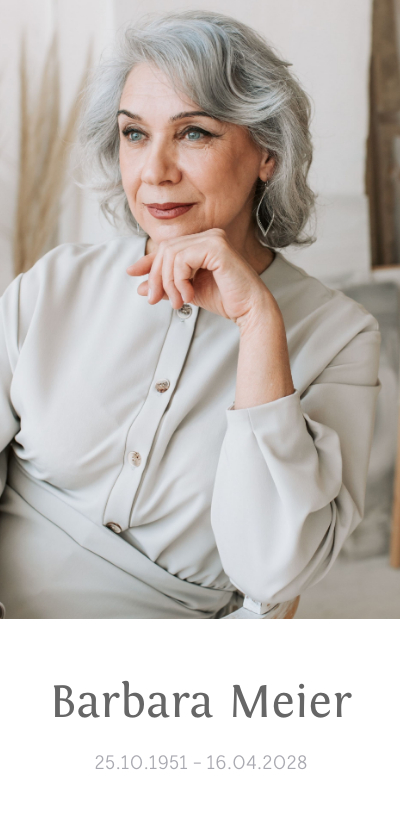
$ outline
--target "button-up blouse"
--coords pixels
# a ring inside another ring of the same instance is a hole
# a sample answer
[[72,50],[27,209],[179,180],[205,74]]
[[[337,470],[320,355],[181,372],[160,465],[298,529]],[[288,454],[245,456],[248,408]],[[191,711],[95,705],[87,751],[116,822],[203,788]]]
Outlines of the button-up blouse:
[[[258,601],[272,603],[292,598],[325,575],[345,540],[362,518],[378,384],[379,332],[377,322],[362,306],[304,273],[278,253],[261,278],[277,300],[285,322],[295,393],[267,404],[234,410],[239,331],[235,323],[188,303],[176,312],[166,300],[152,306],[136,292],[143,278],[129,278],[125,268],[145,253],[145,238],[129,236],[96,246],[68,244],[57,247],[11,283],[1,300],[0,371],[0,448],[2,452],[2,491],[6,487],[8,451],[34,489],[44,488],[70,511],[138,550],[148,563],[156,565],[178,580],[226,593],[239,591]],[[125,601],[120,610],[115,590],[124,587],[123,579],[109,590],[115,606],[107,613],[107,583],[93,613],[90,604],[101,574],[95,563],[80,585],[64,540],[69,527],[52,530],[51,550],[55,565],[44,563],[37,527],[30,531],[31,510],[12,514],[16,491],[9,492],[0,510],[0,596],[10,617],[136,617]],[[40,607],[40,596],[62,559],[63,593],[71,587],[80,610],[52,607],[50,586]],[[43,530],[51,515],[42,513]]]

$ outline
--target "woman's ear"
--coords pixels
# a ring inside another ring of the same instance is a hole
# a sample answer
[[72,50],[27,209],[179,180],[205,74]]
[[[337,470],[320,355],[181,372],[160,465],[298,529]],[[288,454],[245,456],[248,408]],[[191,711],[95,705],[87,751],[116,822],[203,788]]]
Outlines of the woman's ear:
[[274,157],[267,152],[266,152],[262,159],[259,172],[259,178],[266,183],[270,180],[274,171],[276,162]]

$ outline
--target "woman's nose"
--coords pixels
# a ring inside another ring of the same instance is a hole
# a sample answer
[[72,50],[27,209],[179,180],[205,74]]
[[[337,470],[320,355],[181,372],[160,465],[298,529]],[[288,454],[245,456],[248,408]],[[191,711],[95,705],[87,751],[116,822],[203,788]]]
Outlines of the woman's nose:
[[148,147],[142,171],[142,180],[148,184],[157,185],[166,181],[176,183],[180,180],[181,176],[175,157],[174,150],[171,145],[161,140],[153,140]]

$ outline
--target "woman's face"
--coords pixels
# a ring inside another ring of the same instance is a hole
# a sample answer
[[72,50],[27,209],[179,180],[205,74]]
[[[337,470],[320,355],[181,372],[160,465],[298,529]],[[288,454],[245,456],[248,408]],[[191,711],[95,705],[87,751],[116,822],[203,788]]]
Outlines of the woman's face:
[[135,67],[128,76],[120,101],[118,118],[120,135],[120,166],[123,186],[132,214],[155,243],[170,238],[196,233],[213,228],[224,229],[233,241],[245,239],[250,229],[255,185],[259,176],[266,182],[272,173],[274,161],[253,142],[246,128],[229,123],[222,122],[201,111],[197,105],[174,91],[168,78],[152,65],[143,63]]

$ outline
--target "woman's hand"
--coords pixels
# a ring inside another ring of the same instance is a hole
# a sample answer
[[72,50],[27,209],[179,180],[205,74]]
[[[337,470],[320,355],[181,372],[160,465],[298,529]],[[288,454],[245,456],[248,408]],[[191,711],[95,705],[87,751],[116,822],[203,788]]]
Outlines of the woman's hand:
[[241,326],[254,311],[262,309],[277,306],[275,300],[256,272],[230,244],[223,230],[213,229],[204,232],[163,241],[159,246],[157,252],[144,256],[126,270],[132,276],[149,275],[148,280],[138,286],[138,293],[148,297],[149,303],[155,304],[162,299],[169,299],[174,309],[180,309],[184,303],[191,303],[236,322]]
[[133,277],[149,274],[148,280],[142,283],[138,289],[139,294],[147,295],[150,303],[154,304],[163,299],[169,299],[174,309],[178,309],[185,303],[191,303],[236,322],[240,331],[240,343],[236,387],[235,408],[244,408],[267,403],[293,393],[294,389],[291,374],[285,329],[281,312],[273,296],[264,284],[257,273],[229,243],[223,230],[215,229],[162,242],[156,253],[144,256],[126,270]]

